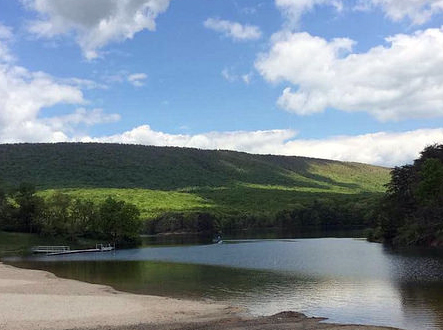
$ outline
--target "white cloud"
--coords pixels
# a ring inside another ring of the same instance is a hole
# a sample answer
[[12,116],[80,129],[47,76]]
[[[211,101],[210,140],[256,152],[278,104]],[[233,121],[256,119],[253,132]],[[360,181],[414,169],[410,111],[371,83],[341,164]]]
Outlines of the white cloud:
[[301,140],[293,140],[286,143],[281,153],[288,155],[301,155],[309,157],[317,157],[345,161],[350,161],[366,163],[392,167],[408,163],[417,158],[425,146],[436,143],[443,143],[443,129],[420,129],[417,130],[399,133],[393,133],[383,132],[354,136],[340,136],[323,139]]
[[0,67],[0,143],[25,142],[49,142],[66,141],[79,125],[91,126],[100,123],[112,122],[118,120],[119,116],[115,114],[104,114],[101,109],[94,109],[90,111],[80,108],[73,113],[48,117],[41,116],[45,108],[49,108],[53,106],[62,104],[79,105],[87,103],[80,88],[74,84],[61,83],[55,78],[41,72],[31,72],[22,67],[3,64]]
[[145,85],[145,81],[148,77],[148,75],[144,73],[131,73],[125,70],[121,70],[111,74],[110,73],[104,74],[101,78],[104,82],[108,84],[123,83],[128,83],[134,86],[135,87],[141,87]]
[[238,76],[230,72],[232,71],[227,68],[224,68],[221,73],[222,77],[226,80],[230,82],[235,82],[238,78]]
[[12,39],[13,35],[12,33],[12,29],[9,27],[0,23],[0,40],[8,40]]
[[96,89],[108,89],[109,87],[105,84],[100,83],[92,80],[86,79],[77,78],[73,78],[61,79],[57,79],[57,82],[70,85],[75,86],[81,89],[85,89],[89,90]]
[[11,62],[14,60],[14,56],[10,53],[9,49],[8,44],[13,38],[12,29],[9,27],[0,23],[0,63],[5,62]]
[[[388,18],[394,21],[400,21],[406,18],[416,25],[424,24],[434,16],[443,13],[443,0],[357,0],[356,4],[352,6],[355,8],[353,9],[367,11],[379,8],[383,11]],[[287,19],[287,26],[290,28],[297,28],[304,13],[314,10],[317,6],[332,6],[339,12],[343,11],[344,7],[350,3],[342,0],[274,0],[277,7]]]
[[243,25],[239,23],[230,21],[211,18],[209,18],[203,23],[206,28],[211,29],[217,32],[223,33],[226,37],[230,37],[232,39],[236,41],[255,40],[261,38],[262,33],[259,27],[251,25]]
[[443,13],[443,0],[359,0],[356,7],[357,9],[368,10],[379,6],[392,21],[400,21],[407,18],[415,25],[423,24],[431,19],[434,15]]
[[[119,120],[119,116],[114,114],[108,115],[103,113],[102,109],[96,109],[89,111],[82,108],[77,109],[74,113],[43,118],[42,113],[44,109],[60,104],[77,105],[87,104],[81,88],[98,88],[99,86],[92,81],[78,78],[58,79],[43,72],[32,72],[26,69],[3,60],[0,55],[0,143],[25,142],[48,142],[67,141],[69,133],[74,132],[74,129],[80,125],[90,126],[99,123]],[[9,55],[9,48],[0,39],[0,45],[4,45],[5,50]],[[0,28],[0,34],[5,35]]]
[[248,72],[250,73],[245,74],[244,73],[241,77],[244,83],[248,85],[249,85],[253,76],[253,72]]
[[72,113],[65,115],[58,116],[45,119],[38,120],[55,130],[72,133],[78,125],[82,124],[88,126],[92,126],[97,124],[108,123],[116,122],[120,120],[120,115],[116,114],[108,114],[104,113],[103,109],[98,109],[88,110],[84,108],[78,108]]
[[155,19],[160,14],[167,10],[170,0],[62,0],[23,0],[28,8],[38,13],[40,18],[29,23],[29,30],[38,36],[50,38],[59,35],[73,33],[86,58],[93,59],[99,56],[99,50],[110,43],[131,39],[137,33],[145,29],[154,31],[156,27]]
[[277,7],[287,19],[287,24],[289,28],[294,28],[298,27],[300,19],[303,14],[312,10],[317,6],[324,5],[330,6],[334,7],[337,11],[342,11],[343,7],[343,3],[342,0],[274,0]]
[[233,70],[228,68],[224,68],[221,72],[222,77],[229,82],[233,83],[234,82],[241,81],[248,85],[250,83],[253,76],[253,73],[251,72],[244,74],[240,75],[233,72]]
[[143,125],[121,134],[94,138],[84,137],[77,140],[84,142],[98,142],[164,146],[194,147],[204,149],[223,149],[240,151],[259,154],[272,154],[292,156],[300,156],[358,162],[387,166],[394,166],[406,164],[418,157],[421,150],[427,145],[443,142],[443,129],[422,129],[408,132],[394,133],[383,132],[354,136],[338,136],[321,139],[296,139],[297,131],[285,129],[281,130],[217,132],[212,132],[194,135],[184,134],[170,134],[154,130],[148,125]]
[[128,82],[132,84],[132,85],[136,87],[140,87],[144,86],[145,82],[146,78],[147,80],[147,75],[144,73],[133,73],[135,74],[130,74],[127,78]]
[[142,125],[124,133],[115,135],[95,138],[85,137],[81,141],[112,142],[116,143],[137,144],[164,146],[170,146],[193,147],[205,149],[221,149],[238,150],[258,153],[262,151],[269,152],[273,147],[294,136],[296,132],[289,130],[272,130],[258,131],[212,132],[201,134],[192,135],[182,134],[170,134],[152,130],[149,125]]
[[345,38],[335,39],[330,41],[304,33],[280,32],[273,36],[271,49],[268,53],[260,55],[256,62],[256,68],[265,79],[271,82],[287,82],[291,84],[283,92],[277,103],[282,107],[291,112],[303,115],[321,112],[330,107],[349,112],[365,111],[382,121],[443,116],[443,41],[443,28],[419,31],[411,35],[399,34],[386,39],[387,45],[374,47],[365,53],[352,53],[353,41]]

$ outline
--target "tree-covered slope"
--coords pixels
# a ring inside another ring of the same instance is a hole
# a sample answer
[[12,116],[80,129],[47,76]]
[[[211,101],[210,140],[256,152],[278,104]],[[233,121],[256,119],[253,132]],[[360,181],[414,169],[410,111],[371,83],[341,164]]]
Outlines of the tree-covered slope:
[[269,190],[314,192],[318,191],[344,193],[379,192],[385,191],[383,186],[389,179],[389,169],[363,164],[341,162],[301,157],[293,157],[266,155],[258,155],[229,151],[204,150],[185,148],[93,143],[59,143],[57,144],[0,144],[0,178],[8,184],[13,185],[25,181],[34,183],[39,189],[64,188],[139,188],[157,190],[179,190],[202,189],[225,187],[240,187],[245,190]]

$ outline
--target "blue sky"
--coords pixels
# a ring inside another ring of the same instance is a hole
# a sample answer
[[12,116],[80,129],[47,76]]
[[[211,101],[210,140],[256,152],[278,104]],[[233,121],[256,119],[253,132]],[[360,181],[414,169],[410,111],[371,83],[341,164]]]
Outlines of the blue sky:
[[264,0],[23,0],[0,2],[0,143],[29,142],[90,141],[193,147],[211,149],[229,149],[249,152],[307,156],[394,166],[411,161],[425,145],[443,142],[443,0]]

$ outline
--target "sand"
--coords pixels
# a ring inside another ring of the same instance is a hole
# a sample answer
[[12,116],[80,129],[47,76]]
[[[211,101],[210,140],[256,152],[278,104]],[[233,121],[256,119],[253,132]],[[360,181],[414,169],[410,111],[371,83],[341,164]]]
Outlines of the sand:
[[198,329],[212,329],[216,330],[241,329],[263,330],[268,329],[320,329],[349,330],[354,329],[379,330],[388,328],[324,324],[318,323],[323,319],[317,318],[308,318],[302,314],[289,312],[272,317],[257,318],[240,316],[240,310],[229,306],[203,301],[195,301],[144,295],[129,294],[117,291],[107,286],[97,285],[59,278],[52,274],[44,271],[21,269],[0,263],[0,330],[20,330],[103,329],[137,330]]
[[104,326],[115,326],[145,323],[164,324],[200,320],[204,321],[229,317],[235,310],[227,306],[205,302],[180,300],[162,297],[130,294],[119,292],[107,286],[97,285],[59,278],[48,272],[33,270],[20,269],[0,263],[0,330],[30,330],[84,328]]

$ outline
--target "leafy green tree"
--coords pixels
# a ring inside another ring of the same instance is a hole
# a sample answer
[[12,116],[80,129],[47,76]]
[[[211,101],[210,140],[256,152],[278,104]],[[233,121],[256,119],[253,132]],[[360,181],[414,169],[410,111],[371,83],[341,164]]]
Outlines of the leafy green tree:
[[72,201],[71,208],[71,216],[72,220],[70,224],[70,231],[73,233],[80,232],[88,236],[93,236],[99,232],[100,230],[99,214],[96,206],[93,202],[89,200],[76,199]]
[[17,204],[17,208],[15,213],[15,217],[17,220],[17,230],[30,232],[31,233],[40,231],[40,225],[39,220],[43,209],[44,203],[43,199],[36,195],[36,189],[34,185],[29,183],[21,183],[18,188],[14,197],[15,203]]
[[5,186],[3,185],[1,179],[0,181],[0,230],[9,230],[13,229],[12,216],[13,208],[11,204],[8,199],[8,195]]
[[46,235],[57,236],[64,236],[73,241],[82,234],[83,229],[80,225],[79,220],[76,215],[75,209],[72,198],[68,195],[61,192],[57,191],[46,199],[45,206],[41,215],[41,221],[42,233]]
[[141,222],[139,221],[140,211],[132,204],[127,203],[123,201],[118,201],[111,197],[108,197],[105,201],[100,204],[99,211],[101,227],[101,230],[104,237],[111,240],[115,244],[132,244],[138,240],[139,233],[141,226]]
[[434,204],[441,205],[443,200],[443,163],[438,159],[434,158],[430,158],[425,160],[420,169],[419,173],[420,179],[417,190],[417,195],[420,201],[425,204]]
[[425,148],[421,153],[420,158],[416,159],[412,165],[407,165],[393,169],[391,173],[391,180],[387,187],[387,191],[383,199],[378,217],[379,221],[379,230],[385,241],[391,242],[395,244],[411,244],[428,245],[443,244],[443,145],[433,145]]

